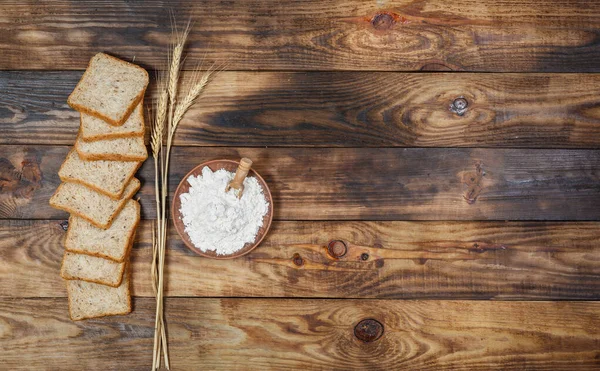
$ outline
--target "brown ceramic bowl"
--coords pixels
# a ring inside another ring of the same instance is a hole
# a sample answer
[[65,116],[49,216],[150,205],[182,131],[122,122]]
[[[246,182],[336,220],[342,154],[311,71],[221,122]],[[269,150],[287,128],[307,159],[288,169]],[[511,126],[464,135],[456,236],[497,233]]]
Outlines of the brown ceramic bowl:
[[202,251],[194,246],[185,230],[184,224],[181,219],[180,206],[181,208],[180,195],[188,192],[190,187],[187,179],[192,175],[196,176],[201,174],[203,168],[207,166],[213,171],[224,169],[235,173],[240,162],[229,160],[213,160],[198,165],[185,175],[178,186],[173,197],[171,209],[175,228],[185,244],[189,249],[199,255],[210,258],[217,259],[230,259],[239,257],[247,254],[258,246],[262,241],[270,228],[273,216],[273,200],[269,189],[263,178],[255,171],[251,169],[248,175],[256,178],[261,186],[269,204],[269,208],[263,220],[263,226],[259,229],[256,239],[253,243],[246,243],[244,247],[233,254],[227,255],[218,255],[213,251]]

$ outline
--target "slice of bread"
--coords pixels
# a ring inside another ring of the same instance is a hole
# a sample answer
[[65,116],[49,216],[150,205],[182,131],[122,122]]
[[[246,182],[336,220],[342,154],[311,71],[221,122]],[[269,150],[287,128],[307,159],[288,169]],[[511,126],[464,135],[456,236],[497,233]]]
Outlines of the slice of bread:
[[90,142],[83,141],[78,137],[74,146],[79,155],[83,160],[90,161],[100,160],[119,161],[145,161],[148,155],[143,136],[138,137],[122,138],[101,140]]
[[120,199],[127,185],[133,177],[140,166],[142,162],[122,161],[85,161],[81,159],[76,151],[72,149],[61,166],[58,173],[61,180],[65,182],[73,182],[80,183],[89,187],[114,199]]
[[63,279],[72,280],[80,280],[97,283],[113,287],[118,287],[121,283],[123,276],[125,266],[125,262],[118,263],[107,259],[88,255],[65,252],[62,263],[60,275]]
[[117,262],[121,262],[125,261],[130,247],[133,243],[135,232],[140,220],[140,204],[134,200],[129,200],[121,211],[115,218],[109,229],[100,229],[82,218],[72,215],[69,219],[69,225],[64,244],[67,251],[110,259]]
[[145,131],[145,127],[143,109],[143,100],[136,107],[132,113],[122,126],[114,126],[109,124],[105,121],[94,116],[83,113],[80,116],[80,135],[82,140],[87,142],[96,140],[120,138],[128,137],[143,136]]
[[99,118],[115,126],[123,125],[143,97],[149,81],[148,74],[143,68],[103,53],[99,53],[92,57],[86,70],[75,88],[68,98],[67,103],[76,110]]
[[92,189],[79,183],[67,182],[61,183],[55,193],[50,199],[50,205],[55,208],[63,210],[76,215],[87,220],[94,225],[100,228],[105,229],[109,228],[115,218],[127,202],[139,189],[141,185],[139,179],[133,178],[126,188],[121,199],[115,200]]
[[127,264],[121,284],[117,288],[95,283],[78,280],[66,280],[70,318],[74,321],[114,315],[123,315],[131,312],[130,279],[129,265]]

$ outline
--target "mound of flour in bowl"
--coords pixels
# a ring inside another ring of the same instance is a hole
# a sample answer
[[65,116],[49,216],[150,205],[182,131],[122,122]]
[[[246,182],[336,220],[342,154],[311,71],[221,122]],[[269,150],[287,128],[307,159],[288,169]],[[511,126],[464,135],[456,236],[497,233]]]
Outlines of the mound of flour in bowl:
[[181,206],[180,211],[185,230],[193,244],[202,251],[214,251],[219,255],[229,255],[243,248],[246,243],[254,243],[259,229],[263,224],[263,218],[268,210],[269,206],[259,182],[255,177],[245,177],[243,196],[239,200],[233,189],[226,193],[225,189],[227,185],[234,177],[234,173],[221,169],[214,172],[208,167],[204,167],[200,176],[190,176],[187,180],[190,185],[189,192],[180,195]]

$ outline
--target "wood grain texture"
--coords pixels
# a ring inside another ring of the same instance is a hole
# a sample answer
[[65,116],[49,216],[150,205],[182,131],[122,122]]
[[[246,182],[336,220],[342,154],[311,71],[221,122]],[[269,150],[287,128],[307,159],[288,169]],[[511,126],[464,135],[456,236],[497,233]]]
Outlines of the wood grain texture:
[[[250,158],[254,161],[253,167],[267,182],[274,196],[274,220],[600,220],[600,151],[592,150],[462,149],[428,148],[423,149],[365,148],[331,149],[309,148],[290,149],[280,148],[228,148],[176,147],[172,153],[172,171],[170,175],[170,192],[174,191],[180,180],[191,168],[207,160]],[[0,150],[0,168],[3,186],[0,191],[0,218],[21,219],[64,219],[68,214],[51,208],[47,202],[59,183],[57,172],[69,149],[65,146],[23,146],[1,145]],[[153,162],[146,161],[137,176],[144,183],[138,195],[141,199],[143,218],[151,219],[154,215]]]
[[[316,72],[308,73],[276,72],[225,72],[218,75],[182,122],[175,137],[175,145],[204,146],[418,147],[507,147],[546,148],[600,148],[600,75],[572,74],[475,74],[429,73]],[[1,144],[38,144],[71,145],[79,128],[79,114],[67,106],[66,99],[81,76],[80,71],[62,72],[0,72],[0,112]],[[469,105],[462,116],[450,111],[450,107],[458,97],[464,97]],[[146,102],[151,105],[154,86],[150,86]],[[188,83],[190,73],[183,74],[183,84]]]
[[[168,3],[182,23],[191,17],[197,25],[190,35],[190,61],[199,60],[206,55],[209,61],[227,62],[230,69],[245,70],[386,70],[398,71],[427,70],[451,70],[517,72],[523,71],[584,72],[600,72],[600,60],[597,35],[600,24],[600,3],[583,0],[557,2],[552,0],[503,2],[471,0],[452,3],[443,0],[366,2],[360,0],[327,2],[299,0],[282,2],[253,0],[232,2],[181,0]],[[152,68],[163,68],[170,35],[170,15],[162,1],[108,1],[99,4],[95,1],[3,1],[0,10],[0,46],[0,69],[84,69],[91,56],[99,51],[106,51]]]
[[[247,256],[229,261],[220,261],[198,257],[187,250],[174,230],[170,231],[166,267],[166,296],[360,298],[481,299],[600,300],[600,223],[572,223],[440,222],[276,222],[267,237],[257,249]],[[65,234],[60,221],[13,221],[0,221],[0,297],[64,297],[66,293],[59,272],[63,249],[62,242]],[[134,296],[153,297],[150,275],[151,255],[151,221],[143,221],[137,233],[137,239],[132,254]],[[347,246],[346,254],[337,258],[328,253],[327,246],[331,240],[342,240]]]
[[[169,328],[169,339],[172,367],[177,370],[196,370],[200,367],[211,370],[398,370],[591,370],[599,368],[600,328],[600,303],[546,302],[387,301],[375,300],[276,300],[254,299],[213,299],[180,298],[166,300],[165,312]],[[66,299],[0,299],[0,329],[3,366],[15,370],[80,370],[85,369],[126,370],[145,370],[150,366],[154,308],[153,299],[138,299],[134,301],[134,312],[128,316],[73,322],[68,319]],[[357,323],[366,318],[374,318],[384,326],[383,336],[372,343],[361,342],[353,334]]]

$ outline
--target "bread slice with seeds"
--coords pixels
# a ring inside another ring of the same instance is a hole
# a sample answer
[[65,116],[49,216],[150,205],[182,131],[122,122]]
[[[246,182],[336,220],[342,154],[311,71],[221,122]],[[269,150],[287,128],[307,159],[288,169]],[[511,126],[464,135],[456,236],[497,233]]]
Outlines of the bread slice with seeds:
[[68,297],[68,301],[70,318],[74,321],[116,315],[123,315],[131,312],[130,277],[130,269],[128,263],[121,283],[118,287],[112,287],[95,283],[79,280],[67,280],[66,282]]
[[145,127],[143,109],[143,102],[140,102],[129,117],[122,126],[114,126],[99,118],[85,113],[80,113],[80,135],[82,140],[87,142],[96,140],[120,138],[130,137],[143,136],[145,131]]
[[55,208],[63,210],[87,220],[94,225],[105,230],[110,227],[114,219],[125,205],[128,200],[138,191],[141,185],[139,179],[133,178],[126,188],[121,199],[117,200],[111,198],[79,183],[67,182],[61,183],[55,193],[50,199],[50,205]]
[[60,178],[63,182],[73,182],[80,183],[89,187],[114,199],[120,199],[127,185],[134,176],[136,172],[141,165],[141,162],[131,161],[108,161],[104,160],[94,161],[86,161],[81,159],[75,149],[72,149],[61,166],[58,173]]
[[117,126],[123,125],[135,108],[143,98],[149,80],[147,71],[138,66],[103,53],[98,53],[91,59],[85,72],[73,91],[68,98],[67,103],[76,110],[99,118],[110,124]]
[[82,218],[72,215],[69,219],[69,225],[64,243],[66,251],[77,253],[84,254],[110,259],[116,262],[124,262],[134,239],[136,229],[140,221],[140,204],[134,200],[129,200],[121,211],[115,218],[109,229],[103,229],[99,228]]
[[75,148],[79,155],[83,160],[90,161],[102,160],[113,161],[145,161],[148,155],[143,136],[138,137],[122,138],[101,140],[90,142],[82,141],[79,136],[75,143]]
[[79,254],[66,251],[63,257],[60,274],[63,279],[70,280],[81,280],[96,283],[113,287],[118,287],[121,283],[125,267],[125,261],[121,263],[106,259],[83,254]]

